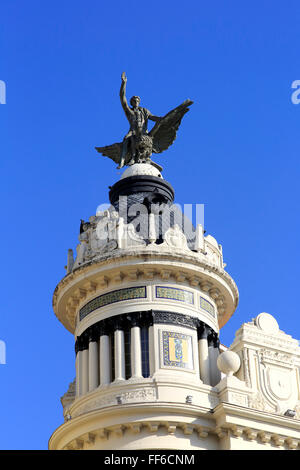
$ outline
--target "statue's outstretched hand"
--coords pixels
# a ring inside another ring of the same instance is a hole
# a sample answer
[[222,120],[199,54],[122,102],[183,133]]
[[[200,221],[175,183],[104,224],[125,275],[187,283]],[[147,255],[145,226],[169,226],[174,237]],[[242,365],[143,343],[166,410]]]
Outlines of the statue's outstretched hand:
[[121,77],[123,82],[126,83],[127,81],[126,73],[124,72],[123,72]]

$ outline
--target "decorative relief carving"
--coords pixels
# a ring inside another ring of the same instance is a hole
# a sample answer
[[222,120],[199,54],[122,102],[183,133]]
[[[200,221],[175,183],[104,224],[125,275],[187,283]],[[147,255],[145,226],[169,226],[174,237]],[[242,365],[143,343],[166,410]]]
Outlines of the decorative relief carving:
[[267,384],[271,393],[276,399],[281,400],[287,400],[290,398],[292,390],[292,383],[291,379],[292,379],[290,372],[273,368],[267,368]]
[[173,226],[175,227],[170,227],[166,232],[164,236],[165,238],[165,243],[169,246],[186,250],[189,250],[186,237],[178,225]]
[[272,414],[275,410],[275,407],[271,407],[270,405],[263,396],[261,392],[257,392],[254,396],[250,397],[249,398],[249,405],[250,407],[261,411],[272,412]]
[[299,395],[299,380],[297,370],[297,365],[299,361],[300,353],[298,342],[280,330],[276,321],[270,314],[262,313],[250,322],[243,325],[236,334],[236,337],[231,349],[242,353],[244,379],[247,385],[253,388],[254,394],[250,399],[249,404],[251,408],[282,415],[288,409],[295,410]]
[[209,262],[219,267],[223,267],[221,264],[221,260],[220,251],[216,248],[214,247],[205,240],[205,249],[204,247],[205,254]]
[[86,413],[93,410],[96,410],[103,407],[117,404],[118,400],[116,399],[121,399],[122,404],[128,403],[141,402],[150,402],[156,400],[156,392],[155,388],[150,388],[146,388],[120,393],[116,393],[107,395],[103,397],[99,397],[89,401],[81,406],[76,407],[75,411],[72,414],[72,418]]
[[[149,240],[139,234],[136,229],[133,223],[125,223],[125,220],[112,208],[99,213],[95,216],[90,217],[88,222],[81,221],[80,232],[78,239],[80,243],[76,246],[76,260],[73,259],[73,249],[68,249],[67,273],[69,274],[81,266],[107,253],[111,253],[118,249],[150,248],[155,246],[155,236],[149,235]],[[182,250],[195,253],[197,259],[201,261],[212,269],[224,273],[224,265],[223,261],[222,248],[213,237],[209,235],[203,239],[203,248],[193,247],[193,252],[189,247],[186,236],[177,223],[168,229],[164,234],[164,242],[160,245],[160,250],[165,250],[169,248]],[[153,214],[151,213],[146,216],[150,219],[144,223],[151,227],[153,224]]]
[[242,350],[242,355],[243,359],[242,362],[244,375],[244,379],[247,387],[251,387],[251,379],[249,367],[249,350],[250,349],[246,348]]
[[75,378],[73,382],[69,384],[69,387],[67,391],[61,398],[61,402],[63,407],[63,412],[65,416],[66,414],[68,409],[75,399],[76,389],[76,380]]
[[153,322],[157,324],[157,323],[164,324],[173,324],[194,329],[196,329],[199,325],[199,321],[197,318],[186,315],[171,312],[165,311],[153,311]]
[[275,335],[266,334],[266,333],[256,327],[253,322],[243,324],[241,328],[237,331],[236,336],[236,342],[243,338],[243,341],[252,342],[260,345],[261,347],[266,346],[270,347],[271,350],[284,350],[288,353],[293,354],[297,354],[297,352],[299,356],[299,351],[297,341],[291,338],[290,336],[283,333]]
[[291,354],[288,354],[277,351],[267,349],[263,349],[259,351],[260,362],[265,365],[267,364],[271,364],[280,365],[286,367],[288,366],[292,368],[294,365],[295,360],[292,356]]
[[142,389],[123,393],[121,396],[125,403],[126,402],[130,402],[134,400],[143,401],[151,401],[156,399],[156,392],[154,388],[144,388],[146,389]]
[[300,420],[300,402],[298,402],[295,407],[295,411],[296,413],[295,418]]
[[127,248],[135,248],[139,247],[146,246],[146,242],[145,241],[135,230],[135,229],[134,225],[130,223],[131,224],[124,224],[123,227],[123,233],[119,235],[121,235],[121,244],[120,248],[126,249]]
[[229,392],[229,397],[230,403],[242,406],[244,407],[248,407],[249,402],[248,401],[248,397],[247,395],[234,392]]
[[299,385],[296,378],[296,373],[294,365],[294,358],[288,353],[264,348],[257,353],[259,360],[258,359],[257,372],[259,381],[258,384],[259,389],[265,401],[269,406],[273,412],[281,413],[287,409],[292,408],[297,400],[299,391]]

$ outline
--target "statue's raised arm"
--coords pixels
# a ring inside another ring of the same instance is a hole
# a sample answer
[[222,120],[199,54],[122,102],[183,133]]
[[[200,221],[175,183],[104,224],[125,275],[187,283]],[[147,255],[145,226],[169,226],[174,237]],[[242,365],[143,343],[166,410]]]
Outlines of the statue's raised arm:
[[123,72],[121,77],[122,83],[121,81],[120,93],[120,97],[121,103],[126,115],[130,114],[130,108],[128,105],[128,103],[126,97],[126,88],[127,78],[125,72]]
[[[130,129],[124,138],[122,142],[103,147],[96,147],[96,150],[104,156],[107,156],[118,163],[118,168],[122,168],[125,165],[131,165],[137,163],[149,163],[161,169],[159,165],[151,161],[151,157],[152,153],[160,153],[167,149],[174,141],[183,116],[189,111],[189,106],[193,104],[193,101],[187,100],[172,110],[163,117],[159,117],[154,115],[147,109],[140,106],[140,96],[133,96],[130,100],[131,108],[128,104],[126,97],[126,90],[127,78],[124,71],[121,77],[120,98],[122,106],[130,125]],[[148,119],[157,122],[148,134]]]

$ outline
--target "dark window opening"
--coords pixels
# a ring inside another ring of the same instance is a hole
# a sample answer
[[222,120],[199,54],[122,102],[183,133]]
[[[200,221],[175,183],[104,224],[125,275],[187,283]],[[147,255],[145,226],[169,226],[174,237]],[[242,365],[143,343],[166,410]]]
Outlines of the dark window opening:
[[142,327],[141,330],[141,343],[142,363],[142,374],[144,378],[146,378],[150,376],[149,355],[149,336],[148,327]]
[[110,339],[110,346],[111,364],[111,381],[112,383],[115,379],[115,361],[114,344],[114,332],[109,335]]
[[124,331],[124,336],[125,356],[125,376],[126,380],[130,378],[131,376],[131,349],[130,342],[131,338],[130,329]]

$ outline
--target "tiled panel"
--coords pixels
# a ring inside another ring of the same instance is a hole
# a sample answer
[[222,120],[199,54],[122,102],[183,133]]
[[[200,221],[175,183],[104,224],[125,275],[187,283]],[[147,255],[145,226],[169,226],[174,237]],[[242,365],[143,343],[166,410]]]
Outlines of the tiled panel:
[[174,332],[164,331],[162,332],[163,342],[163,365],[165,366],[178,367],[191,370],[194,369],[193,359],[192,344],[192,336]]
[[192,292],[182,289],[170,287],[162,286],[156,286],[156,298],[160,298],[165,299],[180,301],[189,304],[193,305],[194,303],[194,295]]
[[93,311],[101,307],[114,303],[122,301],[135,299],[142,298],[147,298],[146,290],[146,286],[141,286],[139,287],[133,287],[116,290],[99,296],[86,304],[85,306],[80,309],[79,315],[80,321]]
[[200,297],[200,308],[201,308],[206,311],[212,316],[215,317],[215,309],[213,305],[212,304],[202,297]]

